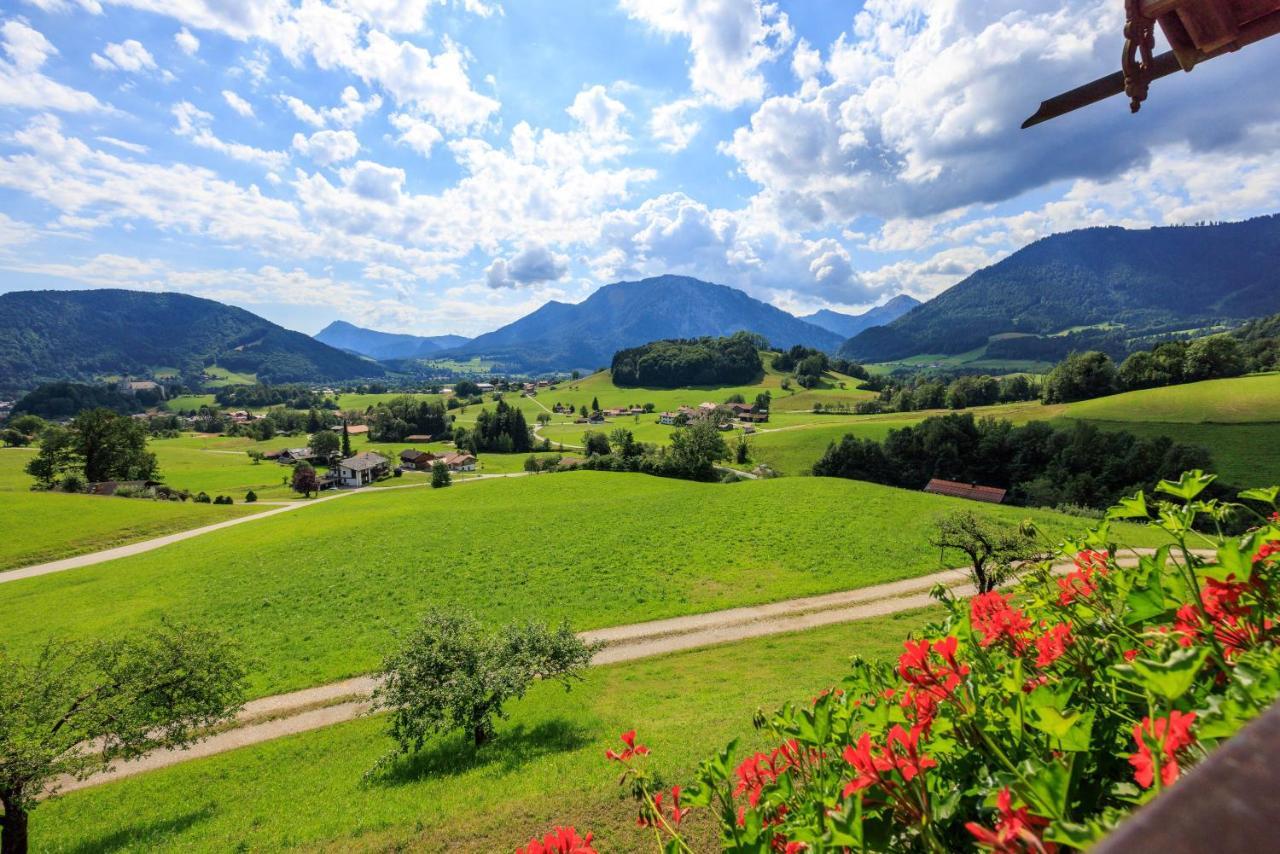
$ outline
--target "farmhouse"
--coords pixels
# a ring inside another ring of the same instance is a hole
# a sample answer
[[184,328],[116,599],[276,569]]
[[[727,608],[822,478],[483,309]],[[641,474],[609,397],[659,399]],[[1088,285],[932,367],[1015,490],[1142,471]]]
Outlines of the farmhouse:
[[432,466],[436,461],[441,463],[452,472],[465,471],[475,471],[477,461],[476,457],[468,453],[451,453],[435,459],[431,464]]
[[414,434],[405,437],[405,441],[425,443],[432,441],[432,436],[427,434]]
[[740,421],[752,423],[764,423],[769,421],[769,412],[766,410],[758,412],[747,412],[737,415]]
[[435,454],[414,449],[404,449],[399,454],[400,465],[405,468],[419,470],[431,468],[431,463],[435,458]]
[[1006,490],[994,487],[970,484],[935,478],[930,480],[924,489],[925,492],[997,504],[1002,503],[1006,494]]
[[665,425],[675,425],[678,415],[676,412],[665,411],[659,414],[659,423]]
[[494,392],[495,387],[492,383],[484,382],[475,384],[478,390],[483,393]]
[[308,446],[300,448],[289,448],[281,451],[277,457],[277,461],[283,464],[291,464],[299,462],[310,461],[317,457]]
[[349,487],[358,487],[366,485],[388,474],[389,470],[389,462],[385,457],[373,452],[363,452],[350,458],[342,460],[337,467],[338,476],[342,484]]

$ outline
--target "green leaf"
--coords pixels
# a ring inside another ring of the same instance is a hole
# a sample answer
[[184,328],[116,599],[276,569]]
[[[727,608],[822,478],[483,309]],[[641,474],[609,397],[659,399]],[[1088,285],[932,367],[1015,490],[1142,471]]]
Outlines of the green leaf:
[[1058,741],[1057,746],[1062,750],[1080,752],[1089,750],[1094,710],[1064,714],[1051,706],[1046,706],[1036,710],[1036,719],[1032,722],[1034,726]]
[[1161,570],[1168,562],[1169,546],[1165,545],[1159,548],[1154,555],[1144,555],[1140,557],[1138,571],[1127,575],[1133,584],[1126,596],[1127,613],[1123,619],[1127,625],[1151,619],[1165,611],[1165,593],[1161,579]]
[[1131,497],[1122,498],[1106,512],[1106,519],[1148,518],[1149,514],[1144,493],[1140,490]]
[[1036,813],[1052,818],[1061,819],[1066,815],[1068,802],[1071,773],[1070,766],[1062,761],[1044,764],[1025,759],[1018,767],[1020,772],[1018,789]]
[[1280,486],[1273,486],[1266,488],[1253,488],[1244,490],[1238,493],[1238,498],[1258,501],[1274,506],[1280,493]]
[[1218,477],[1213,474],[1207,474],[1201,470],[1197,469],[1182,474],[1178,481],[1161,480],[1156,487],[1157,491],[1188,501],[1192,500],[1198,495]]
[[1208,656],[1209,650],[1205,647],[1178,648],[1164,661],[1136,658],[1127,665],[1117,665],[1112,669],[1118,674],[1134,681],[1152,693],[1169,701],[1177,700],[1189,690]]
[[1229,540],[1218,548],[1216,566],[1208,567],[1203,570],[1203,574],[1222,580],[1233,574],[1236,581],[1246,582],[1251,579],[1254,567],[1253,558],[1259,549],[1260,532],[1256,532],[1240,540]]

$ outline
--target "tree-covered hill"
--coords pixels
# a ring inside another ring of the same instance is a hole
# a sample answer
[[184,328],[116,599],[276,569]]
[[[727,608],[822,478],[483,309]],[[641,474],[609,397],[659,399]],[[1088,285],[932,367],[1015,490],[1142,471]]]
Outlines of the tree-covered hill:
[[541,370],[593,369],[608,364],[616,351],[661,339],[682,339],[730,335],[741,330],[761,335],[775,347],[787,348],[797,343],[831,352],[841,344],[841,336],[807,322],[736,289],[682,276],[667,275],[633,282],[620,282],[602,287],[581,303],[569,304],[552,301],[520,319],[449,352],[458,356],[482,356],[514,369]]
[[655,341],[638,347],[621,350],[614,355],[611,366],[613,381],[620,386],[638,386],[657,388],[748,384],[757,380],[764,370],[757,348],[760,343],[756,336],[746,333],[737,333],[729,337]]
[[55,380],[90,380],[109,375],[146,375],[151,370],[163,367],[194,374],[211,365],[254,375],[264,381],[323,381],[384,375],[385,370],[379,365],[281,327],[247,311],[209,300],[176,293],[157,293],[104,289],[80,291],[25,291],[0,294],[0,374],[0,388],[20,389]]
[[[1006,333],[1043,336],[1096,324],[1122,324],[1124,338],[1224,321],[1234,321],[1280,312],[1280,216],[1273,215],[1236,223],[1129,230],[1116,227],[1086,229],[1054,235],[1035,242],[994,265],[978,271],[945,292],[888,325],[865,330],[841,346],[841,355],[860,361],[887,361],[923,354],[959,354],[987,345],[989,337]],[[1034,358],[1061,358],[1045,337],[1028,340],[1005,339]]]

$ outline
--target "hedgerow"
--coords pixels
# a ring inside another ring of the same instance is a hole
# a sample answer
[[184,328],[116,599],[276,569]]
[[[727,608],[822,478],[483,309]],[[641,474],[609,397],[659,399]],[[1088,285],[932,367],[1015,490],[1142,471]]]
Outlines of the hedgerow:
[[[652,829],[656,848],[668,852],[693,850],[682,832],[689,809],[709,809],[718,823],[722,848],[733,851],[955,851],[1046,852],[1089,847],[1134,809],[1159,795],[1280,696],[1280,518],[1276,487],[1240,492],[1241,505],[1200,496],[1215,478],[1196,471],[1157,485],[1158,500],[1139,493],[1112,508],[1100,525],[1061,549],[1069,562],[1038,564],[1007,592],[996,590],[964,600],[938,588],[948,615],[906,642],[896,666],[856,659],[845,683],[755,721],[775,748],[734,761],[734,743],[702,763],[692,786],[659,787],[635,731],[624,734],[622,750],[609,752],[639,804],[638,824]],[[1112,521],[1146,518],[1173,540],[1153,553],[1122,550],[1112,540]],[[528,851],[595,851],[591,838],[570,831],[531,842]],[[1255,524],[1243,537],[1223,534],[1218,522],[1242,512],[1251,514]],[[572,848],[547,847],[547,841],[573,838]]]

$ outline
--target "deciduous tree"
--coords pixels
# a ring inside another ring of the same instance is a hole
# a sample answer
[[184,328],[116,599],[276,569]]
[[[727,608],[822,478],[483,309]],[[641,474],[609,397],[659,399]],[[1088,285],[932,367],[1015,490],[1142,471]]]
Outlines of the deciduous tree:
[[213,725],[229,718],[242,704],[245,670],[235,646],[215,633],[167,623],[143,634],[118,640],[85,643],[51,640],[31,659],[24,660],[0,649],[0,806],[0,850],[5,854],[25,854],[28,847],[28,814],[48,787],[63,777],[82,779],[117,762],[155,749],[184,746],[196,741]]

